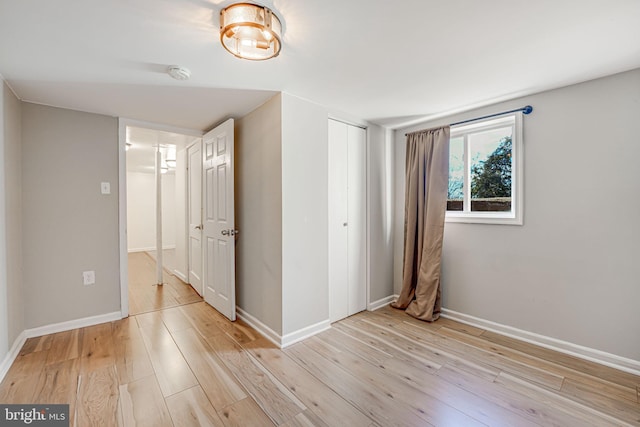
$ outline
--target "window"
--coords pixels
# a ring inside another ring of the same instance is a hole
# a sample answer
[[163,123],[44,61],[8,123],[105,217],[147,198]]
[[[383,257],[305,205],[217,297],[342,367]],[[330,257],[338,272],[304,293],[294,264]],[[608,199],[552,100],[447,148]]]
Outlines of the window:
[[446,221],[453,222],[508,224],[522,225],[522,146],[521,112],[500,117],[458,126],[451,126],[448,195]]

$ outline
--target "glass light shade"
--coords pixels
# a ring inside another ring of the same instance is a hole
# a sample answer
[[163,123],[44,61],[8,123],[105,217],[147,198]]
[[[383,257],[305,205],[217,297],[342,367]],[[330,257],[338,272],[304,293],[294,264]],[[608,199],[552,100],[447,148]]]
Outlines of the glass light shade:
[[266,7],[247,3],[238,3],[223,9],[220,14],[221,42],[225,49],[235,56],[240,58],[252,60],[264,60],[277,56],[281,49],[281,37],[282,29],[280,21],[272,11]]

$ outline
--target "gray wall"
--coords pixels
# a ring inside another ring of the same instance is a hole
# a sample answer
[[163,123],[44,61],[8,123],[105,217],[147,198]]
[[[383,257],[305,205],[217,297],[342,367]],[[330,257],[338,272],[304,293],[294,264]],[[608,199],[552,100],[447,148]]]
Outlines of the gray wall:
[[328,112],[325,108],[288,94],[282,93],[282,239],[283,285],[283,335],[329,319],[328,301]]
[[5,114],[5,92],[9,91],[8,87],[4,84],[4,81],[0,81],[0,181],[0,361],[7,355],[9,348],[9,342],[8,337],[9,333],[8,318],[7,295],[7,276],[6,272],[7,264],[7,242],[6,231],[7,227],[6,212],[6,192],[5,163],[5,129],[7,125],[7,118]]
[[4,82],[0,75],[0,362],[4,359],[16,339],[24,329],[24,307],[22,281],[21,222],[21,102]]
[[9,88],[5,87],[3,99],[5,120],[4,135],[5,139],[4,154],[5,158],[4,165],[5,191],[6,203],[5,207],[6,217],[6,268],[7,290],[8,340],[9,344],[13,343],[24,329],[24,308],[22,274],[22,186],[21,171],[22,167],[21,152],[21,119],[22,103]]
[[237,305],[269,327],[278,334],[282,334],[282,184],[281,142],[282,138],[281,123],[281,96],[277,95],[249,114],[235,122],[235,202],[236,227],[240,232],[236,245],[236,291]]
[[[640,156],[640,69],[535,95],[396,131],[396,235],[402,236],[404,192],[403,169],[405,132],[531,104],[535,111],[524,119],[524,207],[524,226],[446,223],[443,263],[443,306],[451,310],[640,361],[640,282],[640,227],[638,223],[640,208],[640,168],[637,163]],[[400,285],[400,269],[396,268],[396,293]],[[396,266],[401,262],[402,251],[396,250]]]
[[[32,104],[23,102],[22,119],[22,132],[23,240],[23,274],[25,305],[25,327],[30,328],[113,312],[120,310],[118,207],[118,130],[117,119],[110,117]],[[95,270],[97,284],[83,287],[82,271]],[[111,195],[101,195],[99,184],[103,181],[111,182]]]
[[393,274],[394,262],[394,176],[393,172],[394,144],[392,137],[393,132],[372,124],[368,129],[368,171],[368,235],[370,248],[369,253],[369,274],[370,288],[369,303],[375,302],[394,294]]

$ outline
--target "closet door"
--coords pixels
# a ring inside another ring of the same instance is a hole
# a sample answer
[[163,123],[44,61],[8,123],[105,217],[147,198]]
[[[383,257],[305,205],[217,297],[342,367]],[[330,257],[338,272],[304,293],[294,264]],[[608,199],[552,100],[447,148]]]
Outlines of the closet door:
[[364,129],[333,120],[329,120],[329,180],[328,184],[329,192],[329,286],[330,320],[333,322],[366,309],[366,133]]
[[328,160],[329,168],[328,195],[328,210],[329,284],[329,305],[330,321],[333,322],[349,316],[348,261],[348,193],[347,189],[348,183],[348,169],[347,165],[348,159],[348,130],[346,124],[329,119],[328,137]]
[[348,156],[347,209],[348,213],[347,228],[348,239],[347,243],[348,257],[348,316],[366,310],[366,133],[365,129],[347,125],[348,133]]

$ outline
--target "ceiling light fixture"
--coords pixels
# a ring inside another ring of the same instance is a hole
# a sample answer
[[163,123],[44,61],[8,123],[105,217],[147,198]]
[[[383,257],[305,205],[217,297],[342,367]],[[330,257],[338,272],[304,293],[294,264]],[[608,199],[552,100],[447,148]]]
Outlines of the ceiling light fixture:
[[222,9],[220,13],[220,36],[221,42],[225,49],[238,58],[253,60],[265,60],[277,56],[281,49],[281,40],[282,28],[280,20],[269,8],[249,3],[237,3]]

